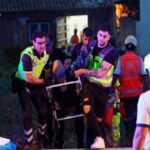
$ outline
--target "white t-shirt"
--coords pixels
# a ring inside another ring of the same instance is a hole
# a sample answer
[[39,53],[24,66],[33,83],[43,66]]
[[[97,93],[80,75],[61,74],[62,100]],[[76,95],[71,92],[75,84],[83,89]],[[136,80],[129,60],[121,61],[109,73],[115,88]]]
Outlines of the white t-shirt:
[[149,73],[149,77],[150,75],[150,54],[149,54],[145,56],[144,61],[144,68],[147,69],[148,69]]
[[[146,92],[141,95],[139,99],[138,106],[138,111],[137,120],[136,124],[139,126],[144,127],[148,127],[150,128],[150,90]],[[147,135],[146,138],[144,145],[144,149],[146,150],[150,150],[150,129]]]

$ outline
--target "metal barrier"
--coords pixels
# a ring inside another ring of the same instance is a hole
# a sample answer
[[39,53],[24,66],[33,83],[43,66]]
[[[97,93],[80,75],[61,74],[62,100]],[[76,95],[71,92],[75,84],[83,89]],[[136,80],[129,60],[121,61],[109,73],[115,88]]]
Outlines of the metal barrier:
[[[78,77],[78,80],[67,82],[53,85],[49,86],[46,87],[46,90],[49,96],[49,93],[51,93],[51,90],[54,88],[66,85],[74,84],[78,84],[76,83],[80,84],[80,91],[82,88],[82,83],[80,77]],[[70,116],[65,117],[61,118],[57,118],[57,114],[55,109],[53,113],[54,115],[54,116],[57,121],[57,122],[65,120],[79,118],[80,117],[84,117],[84,114],[81,114]],[[84,136],[83,134],[84,137],[83,142],[85,148],[87,144],[87,122],[85,117],[84,119],[84,134],[83,132]],[[59,127],[59,124],[58,125]]]

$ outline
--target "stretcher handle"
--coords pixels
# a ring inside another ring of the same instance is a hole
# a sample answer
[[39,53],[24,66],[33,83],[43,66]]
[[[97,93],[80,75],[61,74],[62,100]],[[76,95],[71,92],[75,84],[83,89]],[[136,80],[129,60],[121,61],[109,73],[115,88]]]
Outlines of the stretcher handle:
[[49,86],[46,87],[46,89],[47,91],[53,88],[62,86],[67,85],[78,83],[82,86],[82,85],[80,77],[78,77],[78,80],[74,81],[67,82],[53,85]]

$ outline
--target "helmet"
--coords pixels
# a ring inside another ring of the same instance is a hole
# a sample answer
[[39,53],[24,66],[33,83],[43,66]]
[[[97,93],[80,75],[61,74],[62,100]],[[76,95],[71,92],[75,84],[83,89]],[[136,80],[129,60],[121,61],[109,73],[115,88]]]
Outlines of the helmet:
[[126,45],[130,43],[132,43],[136,48],[137,46],[137,41],[136,37],[132,35],[128,35],[125,40],[124,42],[125,44]]

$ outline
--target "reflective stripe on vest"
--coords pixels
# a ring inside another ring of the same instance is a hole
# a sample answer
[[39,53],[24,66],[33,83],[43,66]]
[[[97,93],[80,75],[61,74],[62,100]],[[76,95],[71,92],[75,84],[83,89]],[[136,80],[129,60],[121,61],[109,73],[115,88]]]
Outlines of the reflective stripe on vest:
[[120,83],[121,81],[120,92],[120,97],[126,97],[139,96],[143,91],[143,86],[141,82],[141,64],[142,58],[138,56],[133,53],[129,54],[131,55],[128,54],[127,56],[125,55],[119,58],[121,68]]
[[39,78],[42,72],[44,67],[46,64],[48,60],[49,56],[46,52],[45,50],[44,52],[44,56],[41,58],[40,59],[36,56],[34,56],[33,51],[33,46],[31,47],[29,47],[22,52],[21,55],[19,64],[17,74],[16,72],[16,77],[21,78],[19,79],[25,80],[25,76],[23,68],[22,58],[24,54],[26,54],[31,58],[32,64],[32,70],[33,76]]
[[133,88],[135,89],[131,88],[133,89],[127,90],[128,89],[121,91],[122,94],[126,94],[139,93],[139,92],[142,93],[143,92],[143,88]]
[[101,78],[97,78],[92,76],[91,75],[89,79],[91,82],[98,83],[105,87],[110,87],[112,82],[113,77],[113,73],[114,67],[113,65],[106,74],[105,77]]

